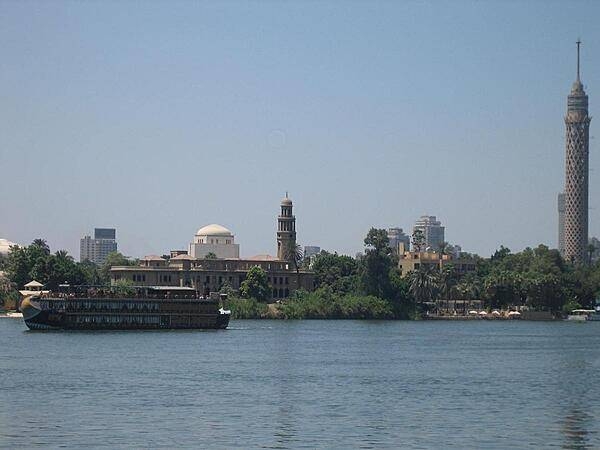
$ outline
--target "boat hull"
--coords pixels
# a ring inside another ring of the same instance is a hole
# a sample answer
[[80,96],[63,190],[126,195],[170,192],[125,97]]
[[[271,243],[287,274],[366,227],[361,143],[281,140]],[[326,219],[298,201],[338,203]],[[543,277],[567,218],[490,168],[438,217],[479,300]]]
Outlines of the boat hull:
[[[100,301],[90,302],[86,300],[86,305],[93,305],[87,309],[69,308],[69,302],[66,308],[53,308],[53,302],[30,299],[25,299],[21,305],[24,322],[30,330],[150,330],[173,329],[226,329],[230,319],[230,312],[213,308],[208,308],[215,311],[206,311],[206,308],[189,308],[190,301],[184,304],[192,311],[186,312],[178,311],[174,308],[162,308],[160,302],[150,311],[136,310],[124,303],[120,310],[103,310],[95,306],[101,305]],[[144,300],[135,300],[139,305]],[[64,306],[66,302],[62,301],[59,305]],[[173,302],[169,302],[168,306],[173,306]],[[105,304],[112,301],[107,299]]]

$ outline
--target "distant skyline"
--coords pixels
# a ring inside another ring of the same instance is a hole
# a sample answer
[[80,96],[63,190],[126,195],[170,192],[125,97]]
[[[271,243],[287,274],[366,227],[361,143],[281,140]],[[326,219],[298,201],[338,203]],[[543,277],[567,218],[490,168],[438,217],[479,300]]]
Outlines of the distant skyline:
[[[557,248],[556,196],[564,187],[565,116],[569,91],[576,76],[576,40],[581,37],[581,78],[589,98],[589,116],[594,117],[600,103],[600,3],[592,1],[502,2],[229,2],[0,2],[0,38],[3,43],[3,62],[0,72],[0,237],[26,245],[39,236],[47,240],[53,251],[65,249],[77,259],[80,238],[96,227],[116,227],[121,253],[136,257],[186,248],[198,227],[217,222],[232,230],[243,256],[276,252],[277,215],[281,198],[289,191],[297,221],[298,243],[352,255],[362,250],[368,228],[400,227],[409,232],[420,215],[435,215],[446,228],[446,241],[462,245],[463,250],[488,256],[502,244],[516,251],[541,243]],[[600,236],[600,163],[595,120],[590,125],[589,236]]]

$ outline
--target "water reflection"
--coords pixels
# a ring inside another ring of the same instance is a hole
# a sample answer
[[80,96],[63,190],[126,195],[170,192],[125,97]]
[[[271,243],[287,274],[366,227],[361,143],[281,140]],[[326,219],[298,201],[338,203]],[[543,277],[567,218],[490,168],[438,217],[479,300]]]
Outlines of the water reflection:
[[297,442],[298,438],[297,424],[299,415],[298,408],[296,404],[296,393],[299,387],[294,385],[293,381],[301,376],[301,364],[296,363],[291,360],[295,352],[295,327],[292,326],[283,332],[274,347],[275,359],[274,369],[272,374],[277,395],[275,401],[277,405],[277,412],[274,419],[273,429],[275,444],[273,448],[289,448],[293,442]]
[[564,448],[571,449],[581,449],[590,448],[590,444],[588,440],[589,430],[594,418],[585,411],[577,407],[571,407],[564,420],[562,431],[565,437],[565,441]]
[[[574,339],[570,346],[565,346],[560,353],[562,361],[558,366],[557,375],[560,379],[559,390],[560,394],[559,407],[562,406],[564,413],[561,428],[564,439],[563,448],[578,449],[592,448],[594,429],[594,410],[598,399],[594,397],[594,384],[596,377],[593,361],[590,357],[594,351],[594,346],[590,339]],[[570,336],[568,334],[564,337],[569,340]]]

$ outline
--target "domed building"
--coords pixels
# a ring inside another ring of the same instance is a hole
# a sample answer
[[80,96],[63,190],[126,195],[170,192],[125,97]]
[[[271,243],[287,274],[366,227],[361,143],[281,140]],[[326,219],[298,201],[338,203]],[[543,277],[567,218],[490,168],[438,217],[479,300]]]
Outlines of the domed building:
[[16,244],[5,239],[0,239],[0,256],[6,256],[9,254],[11,245],[12,246],[16,246],[19,244]]
[[[272,301],[288,298],[298,289],[310,291],[314,290],[314,272],[301,267],[296,267],[296,263],[289,258],[289,249],[294,249],[296,245],[296,227],[292,201],[287,196],[280,202],[280,213],[277,217],[277,256],[263,254],[248,258],[239,259],[239,244],[236,244],[233,232],[221,225],[213,224],[202,227],[198,230],[189,246],[188,254],[184,251],[172,251],[170,260],[155,256],[149,256],[141,260],[139,266],[112,266],[111,271],[111,283],[115,284],[121,280],[129,280],[139,286],[169,286],[192,287],[205,295],[221,290],[225,284],[235,290],[239,290],[247,276],[248,271],[257,266],[265,271]],[[205,257],[212,252],[217,259]]]
[[235,238],[231,231],[223,226],[218,224],[210,224],[199,229],[196,233],[192,242],[189,246],[189,255],[195,258],[204,258],[211,253],[215,255],[219,259],[239,259],[239,245],[234,242]]

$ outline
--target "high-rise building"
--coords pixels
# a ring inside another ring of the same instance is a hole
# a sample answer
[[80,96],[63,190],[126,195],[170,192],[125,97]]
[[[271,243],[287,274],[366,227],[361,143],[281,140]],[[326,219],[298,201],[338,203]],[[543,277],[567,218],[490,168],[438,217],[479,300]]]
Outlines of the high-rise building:
[[565,118],[566,132],[565,179],[564,202],[564,256],[566,260],[576,263],[583,263],[587,261],[588,232],[588,183],[589,161],[589,125],[591,119],[588,114],[588,97],[580,80],[580,41],[577,41],[577,77],[568,96],[568,106]]
[[565,246],[564,237],[564,224],[565,202],[565,197],[564,193],[559,193],[557,198],[558,202],[558,249],[562,257],[564,257]]
[[[399,254],[410,250],[410,236],[404,233],[402,228],[390,228],[387,230],[387,234],[389,241],[389,246],[395,254]],[[402,244],[404,248],[400,248],[400,244]]]
[[424,249],[434,251],[439,250],[440,245],[444,240],[444,233],[445,227],[442,226],[440,221],[436,220],[436,216],[431,216],[423,215],[416,222],[413,228],[413,232],[416,230],[421,230],[423,234],[425,242]]
[[277,243],[277,258],[280,260],[290,260],[290,251],[295,250],[296,241],[295,217],[293,214],[293,205],[286,192],[286,197],[281,202],[281,212],[278,218]]
[[304,248],[304,252],[303,254],[304,258],[308,259],[319,254],[321,250],[319,246],[305,246]]
[[94,238],[92,238],[88,235],[83,237],[80,241],[80,261],[88,260],[98,265],[102,265],[105,261],[109,253],[117,251],[116,232],[115,228],[94,228]]

